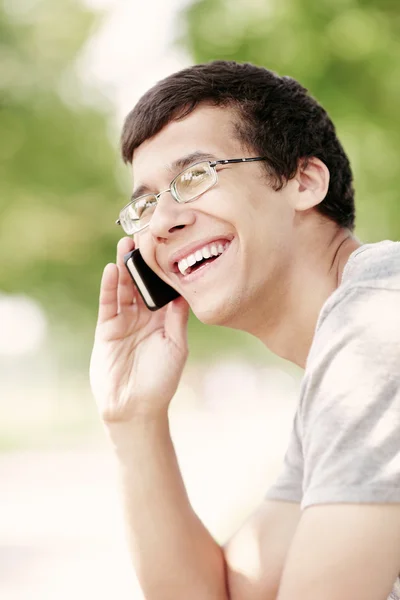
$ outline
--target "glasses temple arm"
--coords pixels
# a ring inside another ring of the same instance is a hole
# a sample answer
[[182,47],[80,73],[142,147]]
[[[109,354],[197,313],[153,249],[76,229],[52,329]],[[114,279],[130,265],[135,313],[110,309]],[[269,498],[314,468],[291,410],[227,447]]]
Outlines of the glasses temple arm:
[[210,166],[214,167],[218,164],[230,164],[235,163],[250,162],[257,161],[266,160],[266,157],[249,157],[247,158],[229,159],[210,162]]

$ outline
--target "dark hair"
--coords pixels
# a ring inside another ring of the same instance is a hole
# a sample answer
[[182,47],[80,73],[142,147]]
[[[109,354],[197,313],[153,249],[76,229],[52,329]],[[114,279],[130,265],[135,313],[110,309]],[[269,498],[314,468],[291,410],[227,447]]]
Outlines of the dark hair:
[[145,93],[126,118],[121,135],[122,156],[125,162],[131,162],[134,150],[146,140],[152,137],[171,121],[182,118],[190,113],[201,103],[234,108],[239,117],[235,127],[238,138],[248,148],[267,158],[267,166],[273,188],[279,191],[287,181],[295,176],[300,160],[315,157],[324,162],[330,173],[329,189],[325,198],[315,209],[341,226],[353,230],[355,222],[354,192],[352,184],[352,174],[348,158],[336,135],[335,127],[326,112],[297,81],[287,76],[281,77],[266,69],[247,63],[242,64],[231,61],[214,61],[184,69],[165,78]]

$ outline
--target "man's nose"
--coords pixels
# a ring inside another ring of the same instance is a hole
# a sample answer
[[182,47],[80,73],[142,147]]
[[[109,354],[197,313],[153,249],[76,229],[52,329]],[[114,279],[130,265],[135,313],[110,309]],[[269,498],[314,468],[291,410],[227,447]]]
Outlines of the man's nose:
[[149,224],[149,229],[153,237],[160,241],[168,238],[176,231],[194,223],[195,219],[195,214],[189,203],[178,203],[172,196],[170,190],[162,191]]

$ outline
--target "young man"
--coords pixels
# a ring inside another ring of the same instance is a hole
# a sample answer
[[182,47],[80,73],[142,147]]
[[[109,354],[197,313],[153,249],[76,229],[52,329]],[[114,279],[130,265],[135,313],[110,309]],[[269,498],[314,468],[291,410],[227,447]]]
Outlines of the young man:
[[[399,597],[400,554],[400,243],[388,241],[362,245],[354,235],[354,203],[350,165],[327,114],[296,81],[248,64],[218,61],[188,68],[163,80],[146,93],[126,119],[122,136],[123,158],[132,165],[135,190],[130,204],[119,216],[127,234],[118,244],[117,264],[106,265],[101,285],[99,314],[91,363],[91,387],[119,462],[131,555],[146,600],[380,600]],[[280,477],[268,492],[265,501],[224,547],[218,546],[189,504],[169,433],[168,407],[178,385],[187,356],[186,328],[189,305],[201,322],[242,329],[260,338],[270,350],[305,369],[292,435]],[[163,309],[150,313],[141,300],[123,263],[123,256],[137,245],[148,265],[182,296]]]

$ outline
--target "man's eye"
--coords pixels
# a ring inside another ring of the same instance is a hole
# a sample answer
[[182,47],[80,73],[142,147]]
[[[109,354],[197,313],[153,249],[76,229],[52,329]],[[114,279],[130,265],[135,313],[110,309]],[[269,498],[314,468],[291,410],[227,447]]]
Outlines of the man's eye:
[[182,181],[187,181],[189,182],[199,177],[201,177],[205,174],[203,169],[201,170],[192,170],[188,172],[185,173],[182,177]]
[[207,172],[203,169],[192,170],[183,174],[180,180],[179,184],[184,187],[192,186],[193,185],[197,185],[202,182],[208,178]]
[[156,201],[154,200],[144,200],[137,203],[135,208],[138,216],[140,218],[142,217],[144,213],[148,212],[151,209],[156,205]]

